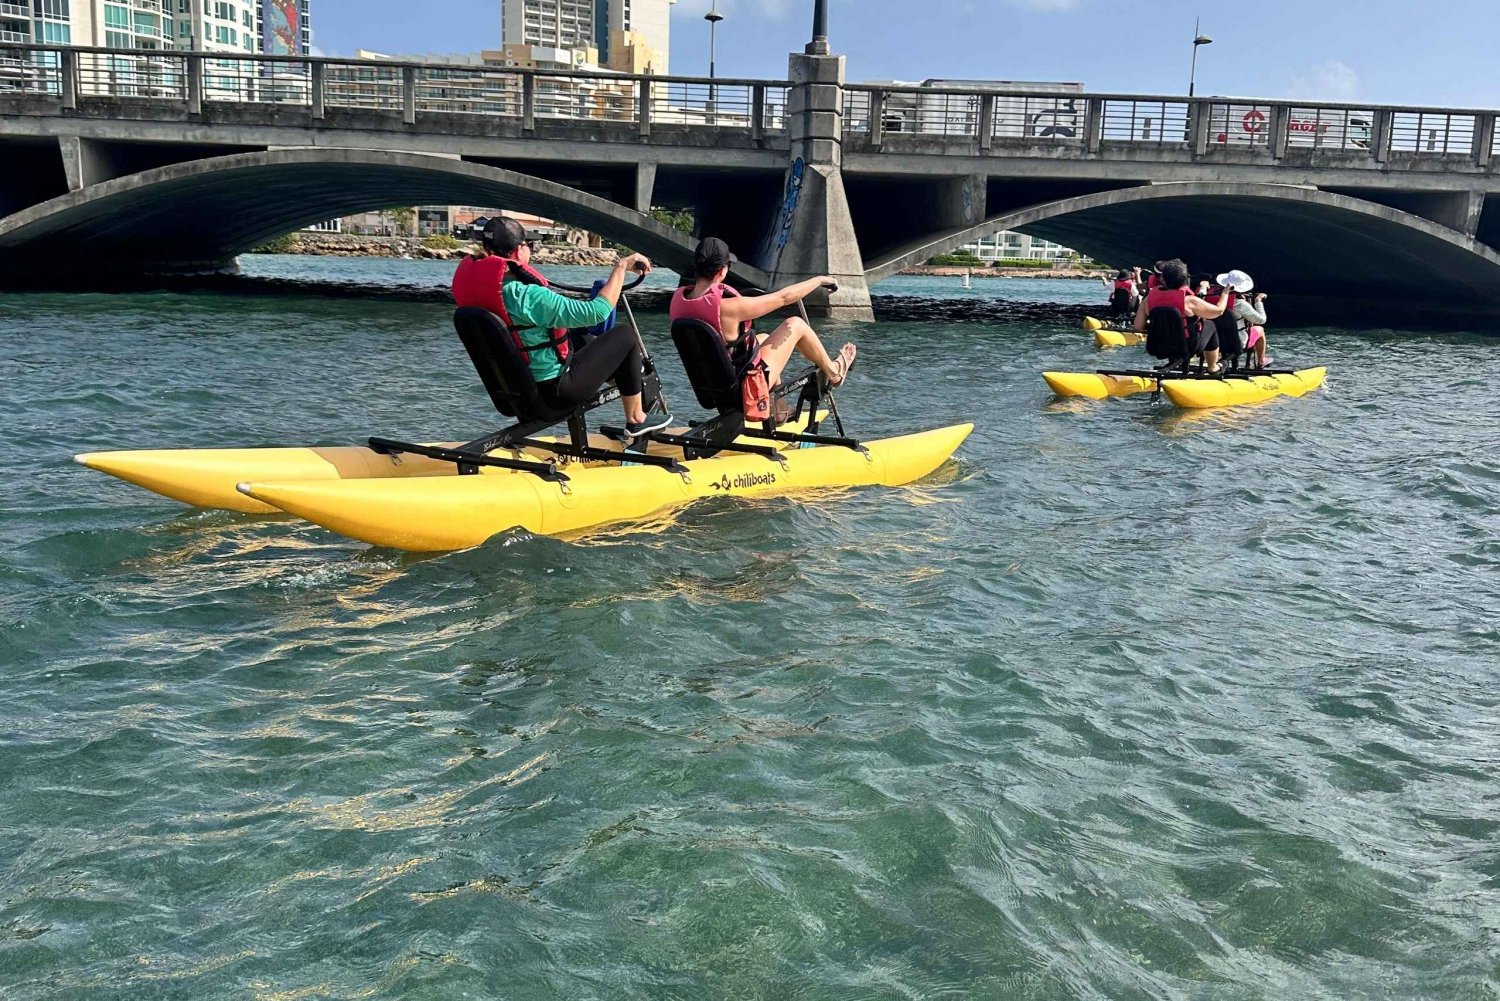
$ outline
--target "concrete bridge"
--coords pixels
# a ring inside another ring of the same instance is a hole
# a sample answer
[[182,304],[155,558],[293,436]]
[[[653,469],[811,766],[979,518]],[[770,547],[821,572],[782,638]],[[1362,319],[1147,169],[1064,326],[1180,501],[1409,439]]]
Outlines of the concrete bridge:
[[1462,318],[1500,314],[1500,212],[1496,112],[1256,100],[846,84],[844,62],[819,39],[790,58],[787,81],[605,75],[478,66],[39,46],[0,47],[0,280],[14,287],[44,275],[55,253],[84,254],[99,268],[177,271],[231,268],[234,256],[270,236],[334,216],[404,204],[463,201],[526,210],[582,226],[685,270],[693,240],[648,218],[654,204],[693,210],[699,231],[724,236],[742,259],[736,278],[761,286],[829,272],[843,287],[823,311],[855,318],[869,316],[868,287],[904,267],[1005,228],[1033,233],[1120,265],[1180,255],[1200,270],[1246,267],[1294,313],[1353,302],[1381,316],[1412,305]]

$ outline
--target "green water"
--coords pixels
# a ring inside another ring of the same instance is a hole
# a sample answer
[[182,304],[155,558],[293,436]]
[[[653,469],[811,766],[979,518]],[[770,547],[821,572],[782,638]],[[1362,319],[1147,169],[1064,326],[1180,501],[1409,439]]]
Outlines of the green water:
[[[113,448],[355,442],[370,434],[463,439],[495,424],[440,305],[291,297],[11,295],[0,299],[0,692],[0,996],[9,999],[891,998],[1494,998],[1500,989],[1500,785],[1495,681],[1500,674],[1500,470],[1494,341],[1470,336],[1270,328],[1279,361],[1330,363],[1328,388],[1306,398],[1196,418],[1144,400],[1055,403],[1037,373],[1100,364],[1084,333],[1062,325],[905,323],[853,328],[861,359],[841,407],[867,437],[973,419],[958,460],[923,485],[803,499],[701,502],[663,523],[570,542],[510,534],[469,552],[420,557],[361,546],[294,520],[189,510],[70,463],[72,452]],[[259,272],[439,285],[447,272],[422,263],[258,261]],[[890,292],[1095,301],[1098,286],[1032,281],[954,284],[905,280]],[[657,320],[654,343],[681,413],[691,408]]]

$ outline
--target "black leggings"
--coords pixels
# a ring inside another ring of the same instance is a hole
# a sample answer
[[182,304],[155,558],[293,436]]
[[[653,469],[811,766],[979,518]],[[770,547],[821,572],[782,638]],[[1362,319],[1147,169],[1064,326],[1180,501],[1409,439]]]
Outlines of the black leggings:
[[592,399],[611,378],[623,395],[639,395],[643,389],[643,363],[637,335],[633,327],[621,323],[606,333],[593,338],[582,348],[571,353],[566,370],[557,379],[540,382],[538,386],[542,400],[551,409],[570,410]]

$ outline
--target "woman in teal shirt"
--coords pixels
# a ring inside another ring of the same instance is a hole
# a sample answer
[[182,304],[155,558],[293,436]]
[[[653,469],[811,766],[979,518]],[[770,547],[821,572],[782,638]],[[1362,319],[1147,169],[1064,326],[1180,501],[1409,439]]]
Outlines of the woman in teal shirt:
[[[573,299],[540,285],[529,284],[507,271],[501,289],[504,307],[528,352],[530,368],[544,406],[557,411],[569,411],[591,400],[612,378],[620,392],[626,420],[626,433],[635,437],[668,427],[674,418],[667,412],[648,414],[643,405],[643,359],[638,332],[630,325],[618,325],[571,352],[565,362],[552,343],[552,329],[589,327],[604,322],[615,308],[627,271],[649,273],[652,265],[642,254],[629,254],[618,261],[600,292],[590,300]],[[532,251],[531,241],[518,221],[498,216],[484,231],[485,250],[529,269]],[[455,296],[461,300],[458,289],[465,283],[455,280]],[[458,301],[461,306],[485,303]]]

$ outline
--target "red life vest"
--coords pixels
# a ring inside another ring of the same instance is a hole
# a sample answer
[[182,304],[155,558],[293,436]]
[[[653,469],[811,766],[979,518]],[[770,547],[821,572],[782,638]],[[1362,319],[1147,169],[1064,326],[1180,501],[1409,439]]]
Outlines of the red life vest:
[[1162,287],[1156,287],[1149,291],[1146,302],[1146,309],[1148,317],[1153,310],[1160,307],[1167,307],[1177,310],[1183,321],[1183,335],[1185,339],[1189,336],[1189,329],[1186,302],[1189,293],[1187,288],[1169,289]]
[[[507,274],[514,272],[518,281],[550,288],[548,281],[536,270],[511,258],[489,255],[481,258],[467,256],[460,262],[451,285],[456,306],[484,308],[501,319],[526,361],[530,363],[530,350],[521,337],[522,328],[513,322],[504,303],[502,287]],[[535,348],[551,348],[566,367],[570,351],[567,328],[552,328],[548,342]]]
[[1147,279],[1147,283],[1148,293],[1156,290],[1159,285],[1159,276],[1153,272]]
[[1228,297],[1227,302],[1225,305],[1225,313],[1227,314],[1232,311],[1237,301],[1237,293],[1232,290],[1227,290],[1221,287],[1213,287],[1202,297],[1207,302],[1214,304],[1218,304],[1223,296],[1227,291]]
[[1130,291],[1133,295],[1135,291],[1135,285],[1134,280],[1126,279],[1124,280],[1116,280],[1114,284],[1115,291],[1123,289]]

